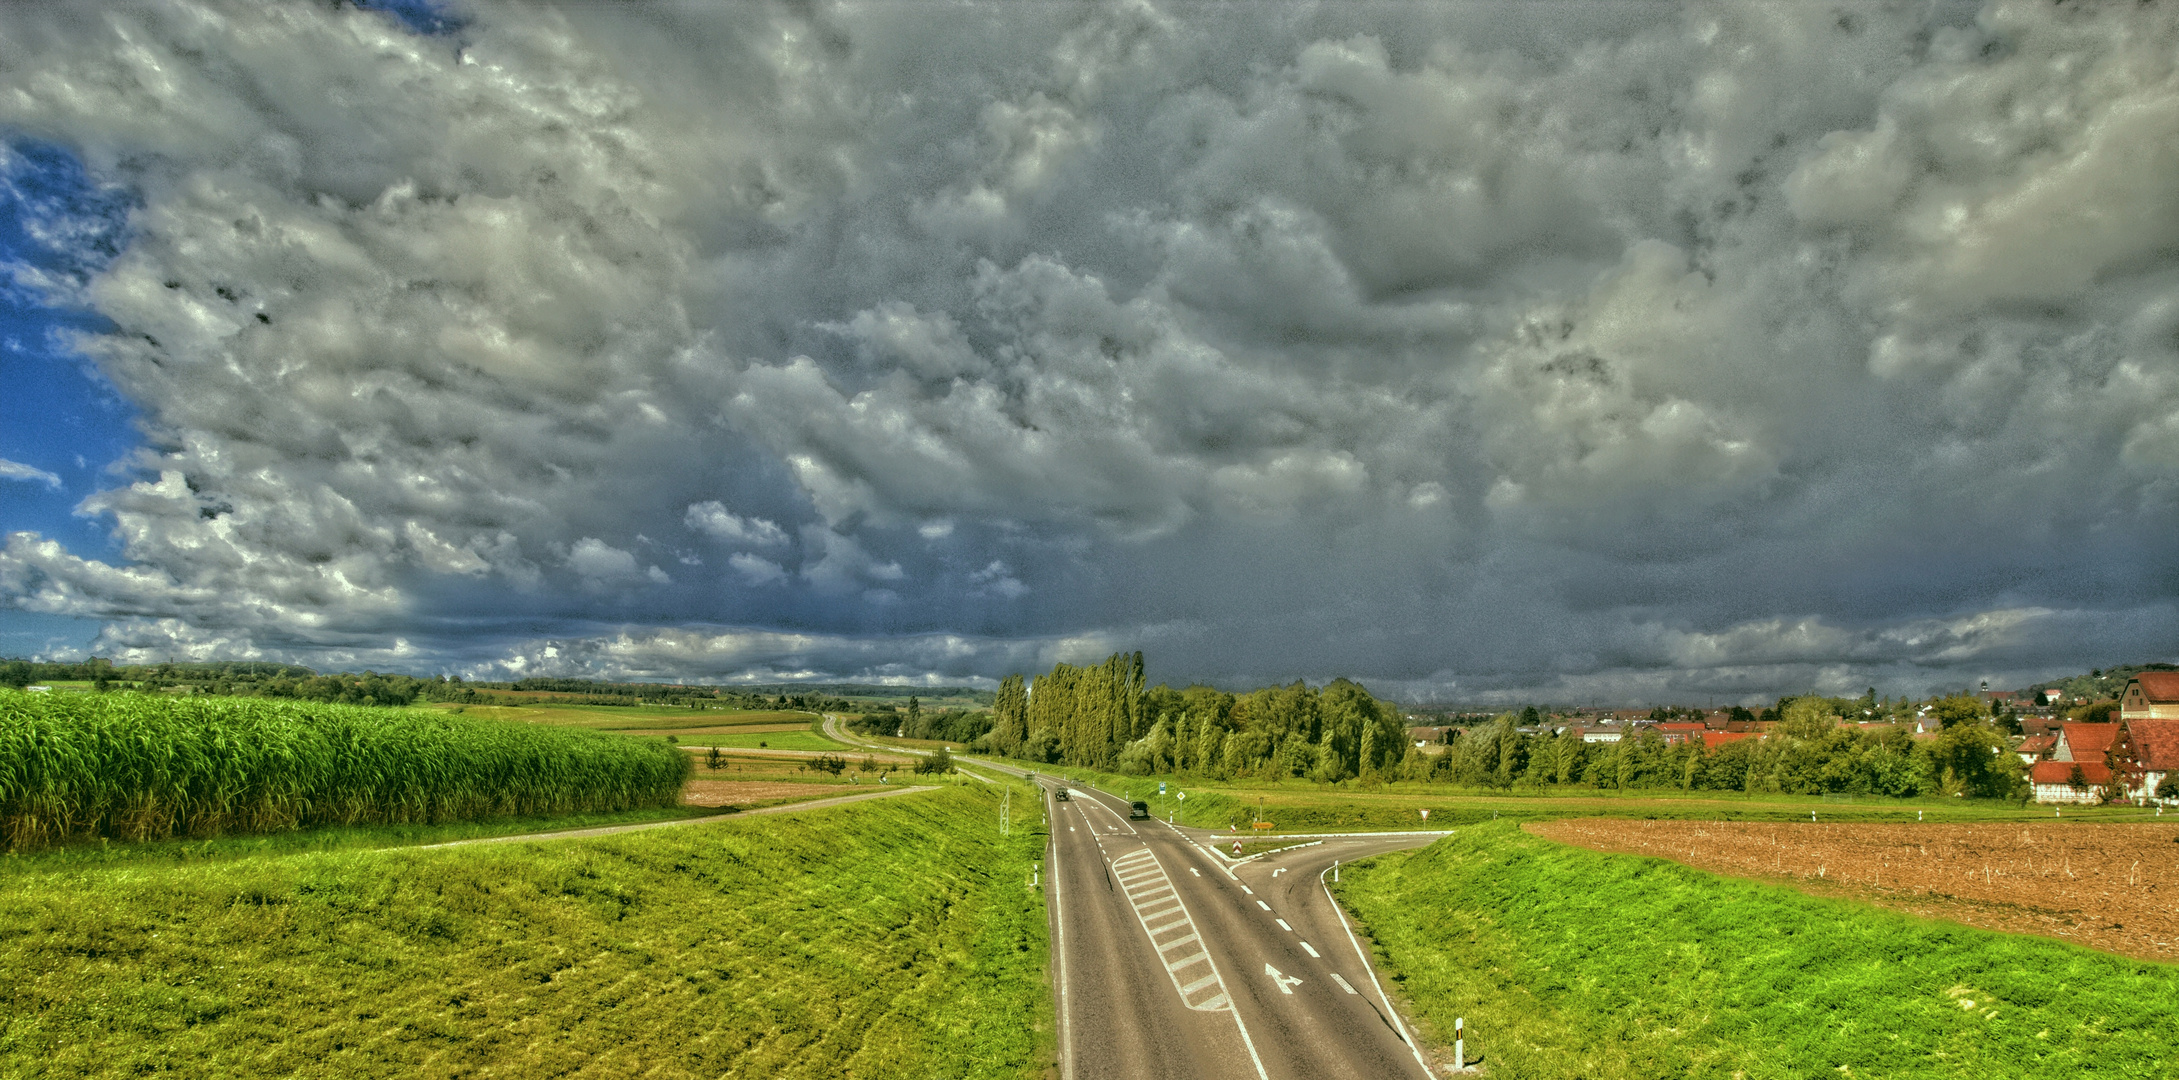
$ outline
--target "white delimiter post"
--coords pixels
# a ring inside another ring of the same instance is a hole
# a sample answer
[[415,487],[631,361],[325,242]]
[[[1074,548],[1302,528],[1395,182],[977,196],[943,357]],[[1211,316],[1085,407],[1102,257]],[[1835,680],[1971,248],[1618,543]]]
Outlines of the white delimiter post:
[[1456,1034],[1454,1068],[1456,1072],[1465,1070],[1464,1052],[1464,1018],[1456,1018],[1455,1030]]

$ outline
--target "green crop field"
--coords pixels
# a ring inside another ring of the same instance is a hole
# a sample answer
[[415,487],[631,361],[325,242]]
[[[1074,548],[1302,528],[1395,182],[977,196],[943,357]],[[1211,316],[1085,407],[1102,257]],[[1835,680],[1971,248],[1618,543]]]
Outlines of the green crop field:
[[850,756],[859,753],[854,748],[846,747],[823,736],[804,730],[731,733],[697,733],[677,736],[681,745],[698,747],[717,746],[724,748],[792,750],[830,752]]
[[200,865],[131,864],[11,874],[0,886],[0,1077],[173,1075],[251,1077],[569,1076],[574,1077],[1017,1077],[1042,1075],[1052,1056],[1044,906],[1028,875],[1046,840],[1035,799],[1016,798],[1013,836],[996,835],[997,792],[975,784],[811,812],[588,839],[445,849],[260,856]]
[[440,822],[480,818],[675,806],[690,768],[686,755],[661,742],[624,739],[572,729],[506,723],[420,710],[373,708],[247,698],[169,697],[132,694],[32,694],[0,689],[0,835],[12,851],[90,837],[129,840],[283,830],[321,824]]
[[1659,860],[1601,853],[1550,843],[1503,822],[1466,827],[1425,849],[1385,856],[1348,868],[1340,896],[1372,930],[1383,964],[1442,1046],[1450,1046],[1454,1018],[1466,1017],[1470,1048],[1497,1078],[1777,1077],[2179,1077],[2179,967],[2131,960],[2039,938],[2003,935],[1803,894],[1788,888],[1719,877]]

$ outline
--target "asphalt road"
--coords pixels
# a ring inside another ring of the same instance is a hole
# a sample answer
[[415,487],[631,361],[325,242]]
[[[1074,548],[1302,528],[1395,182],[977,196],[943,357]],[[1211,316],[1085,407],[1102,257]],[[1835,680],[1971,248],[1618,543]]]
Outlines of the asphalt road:
[[[1053,825],[1046,875],[1064,1080],[1320,1080],[1412,1078],[1435,1076],[1383,993],[1359,933],[1349,925],[1324,885],[1338,863],[1431,842],[1437,836],[1335,837],[1234,865],[1206,850],[1221,834],[1130,817],[1125,800],[1040,775]],[[828,715],[826,734],[852,745],[879,745],[855,738]],[[1024,770],[979,759],[962,763],[1025,777]],[[1067,802],[1052,799],[1061,785],[1071,792]]]
[[1263,1080],[1432,1076],[1384,997],[1358,940],[1322,885],[1335,862],[1429,842],[1430,837],[1339,839],[1275,854],[1231,869],[1200,846],[1204,837],[1154,820],[1129,820],[1125,801],[1077,787],[1068,801],[1052,801],[1053,842],[1048,874],[1064,1076],[1084,1080],[1207,1080],[1217,1076]]

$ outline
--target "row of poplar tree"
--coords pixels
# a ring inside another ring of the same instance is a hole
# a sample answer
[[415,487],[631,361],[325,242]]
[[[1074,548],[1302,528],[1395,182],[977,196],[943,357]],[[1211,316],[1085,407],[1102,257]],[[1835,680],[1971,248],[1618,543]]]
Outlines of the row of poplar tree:
[[1062,664],[1028,682],[1016,674],[1004,679],[994,701],[989,748],[1010,757],[1138,774],[1181,772],[1218,776],[1287,775],[1330,781],[1383,773],[1399,765],[1406,749],[1405,720],[1393,705],[1379,701],[1361,686],[1341,678],[1319,689],[1302,682],[1237,695],[1198,685],[1178,690],[1165,685],[1145,686],[1142,653],[1115,654],[1099,665],[1084,667]]

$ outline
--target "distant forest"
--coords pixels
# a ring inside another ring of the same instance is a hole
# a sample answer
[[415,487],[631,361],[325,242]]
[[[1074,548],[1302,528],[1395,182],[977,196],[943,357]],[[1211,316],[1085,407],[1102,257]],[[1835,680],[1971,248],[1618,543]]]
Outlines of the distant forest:
[[[1935,737],[1916,738],[1905,724],[1860,728],[1847,721],[1904,719],[1919,707],[1874,698],[1785,697],[1759,717],[1777,722],[1767,738],[1744,738],[1711,748],[1698,739],[1670,744],[1653,730],[1613,743],[1586,743],[1577,729],[1551,725],[1534,709],[1488,717],[1448,730],[1438,745],[1410,739],[1402,711],[1346,679],[1315,689],[1302,682],[1235,694],[1208,687],[1145,686],[1140,654],[1116,654],[1097,667],[1061,665],[1029,682],[1010,675],[997,692],[988,729],[972,746],[1013,757],[1142,775],[1177,774],[1223,779],[1247,776],[1306,778],[1322,782],[1407,780],[1489,788],[1565,787],[1864,794],[1900,797],[1943,793],[2008,798],[2025,796],[2023,769],[2006,736],[2014,718],[1992,713],[1982,699],[1962,693],[1927,703],[1942,729]],[[1657,710],[1656,718],[1671,719],[1691,710]],[[1759,714],[1735,709],[1736,719],[1755,720]]]
[[420,677],[375,672],[322,674],[303,666],[261,662],[166,663],[151,665],[116,665],[100,658],[77,663],[49,663],[15,659],[0,661],[0,686],[22,687],[39,682],[89,682],[96,691],[123,690],[261,697],[366,705],[405,706],[417,702],[490,703],[493,691],[551,696],[552,700],[581,704],[631,706],[640,704],[843,711],[858,707],[836,692],[853,688],[891,693],[890,687],[721,687],[677,684],[615,683],[563,678],[530,678],[505,682],[465,681],[457,676]]

